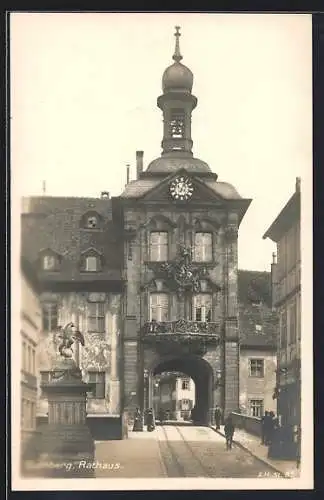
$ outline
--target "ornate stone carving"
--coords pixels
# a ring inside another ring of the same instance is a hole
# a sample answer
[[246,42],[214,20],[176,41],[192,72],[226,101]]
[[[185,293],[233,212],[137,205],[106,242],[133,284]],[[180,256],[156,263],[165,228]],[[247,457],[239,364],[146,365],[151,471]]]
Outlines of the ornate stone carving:
[[84,337],[80,331],[76,327],[71,321],[64,327],[59,327],[58,332],[57,330],[56,336],[62,340],[58,348],[60,355],[66,358],[72,358],[73,352],[72,346],[75,342],[79,342],[83,347],[85,344]]
[[200,291],[200,279],[206,279],[207,275],[207,271],[205,267],[197,266],[193,266],[192,261],[191,250],[181,245],[176,259],[171,262],[162,263],[157,271],[157,277],[163,277],[167,282],[170,289],[175,289],[180,296],[186,291],[190,291],[196,293]]

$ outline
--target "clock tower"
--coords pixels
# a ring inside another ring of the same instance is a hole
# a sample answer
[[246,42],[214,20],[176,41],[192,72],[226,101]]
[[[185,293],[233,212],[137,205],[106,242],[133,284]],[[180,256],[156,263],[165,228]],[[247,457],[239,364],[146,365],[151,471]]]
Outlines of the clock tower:
[[238,228],[251,200],[243,199],[232,185],[217,181],[217,175],[206,162],[194,157],[192,150],[191,115],[197,104],[197,98],[192,94],[193,74],[182,62],[179,40],[180,28],[176,26],[173,62],[164,72],[162,79],[162,93],[156,101],[163,114],[163,134],[161,156],[151,161],[145,170],[138,168],[137,179],[127,184],[119,199],[121,220],[124,231],[124,275],[125,279],[123,345],[124,380],[123,385],[124,408],[133,412],[137,406],[143,410],[152,406],[154,377],[164,372],[182,372],[193,379],[196,387],[196,424],[208,424],[213,416],[215,404],[220,405],[226,414],[239,408],[239,347],[237,289],[237,242]]

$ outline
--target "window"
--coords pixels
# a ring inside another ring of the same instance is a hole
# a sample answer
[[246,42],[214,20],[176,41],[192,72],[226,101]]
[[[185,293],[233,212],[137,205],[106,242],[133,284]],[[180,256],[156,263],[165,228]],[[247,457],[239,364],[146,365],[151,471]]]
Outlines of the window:
[[168,261],[168,232],[164,231],[165,232],[151,232],[150,237],[150,261]]
[[[51,372],[49,371],[41,371],[40,374],[40,385],[47,384],[51,381]],[[40,396],[41,398],[45,398],[47,397],[45,393],[41,388],[41,392]]]
[[30,374],[32,371],[32,350],[30,345],[29,344],[27,348],[28,350],[28,361],[27,370]]
[[88,397],[93,398],[100,399],[104,399],[105,397],[105,372],[89,372],[89,383],[93,383],[95,384],[94,388],[91,393],[88,394]]
[[281,312],[280,317],[280,343],[281,347],[286,347],[287,341],[287,323],[286,310],[285,310]]
[[94,256],[88,256],[86,257],[85,266],[85,270],[88,272],[94,272],[98,271],[99,266],[98,265],[98,257]]
[[182,382],[182,390],[189,390],[190,388],[190,380],[188,379],[184,379]]
[[170,129],[171,137],[174,138],[183,138],[184,136],[184,117],[185,119],[184,113],[182,109],[175,109],[171,111]]
[[212,233],[204,232],[195,232],[194,253],[194,261],[199,262],[208,262],[212,260]]
[[194,295],[193,317],[193,321],[208,322],[212,321],[211,320],[212,300],[212,296],[209,294],[200,294],[195,296]]
[[36,353],[34,348],[32,351],[32,374],[36,375],[36,359],[35,361]]
[[88,303],[87,308],[87,317],[88,323],[87,328],[88,332],[97,332],[101,333],[105,331],[105,304],[102,302],[96,302],[98,303],[92,302],[94,303]]
[[184,410],[189,410],[190,408],[190,400],[188,399],[182,399],[181,402],[181,409]]
[[255,327],[255,333],[258,334],[262,333],[263,330],[262,325],[258,324],[256,324]]
[[92,215],[93,216],[88,216],[86,219],[86,227],[90,229],[97,228],[98,226],[98,218],[96,216]]
[[261,378],[264,377],[264,360],[262,359],[250,359],[249,362],[249,373],[250,377],[257,377]]
[[57,303],[49,302],[47,303],[43,303],[42,310],[43,327],[43,331],[48,332],[50,332],[56,330],[58,326],[58,307]]
[[55,270],[56,264],[56,258],[52,255],[45,255],[43,258],[43,269],[46,270],[50,271],[51,270]]
[[156,321],[163,322],[168,321],[169,317],[169,298],[167,294],[163,293],[154,293],[150,295],[150,321]]
[[263,415],[263,400],[259,399],[252,399],[249,401],[250,411],[250,415],[254,417],[259,417],[260,419]]
[[25,372],[27,369],[28,364],[27,357],[27,346],[25,341],[23,341],[22,344],[22,368]]
[[290,306],[288,310],[289,318],[289,344],[295,344],[297,335],[296,334],[296,326],[297,328],[296,321],[296,304],[294,301],[294,304]]

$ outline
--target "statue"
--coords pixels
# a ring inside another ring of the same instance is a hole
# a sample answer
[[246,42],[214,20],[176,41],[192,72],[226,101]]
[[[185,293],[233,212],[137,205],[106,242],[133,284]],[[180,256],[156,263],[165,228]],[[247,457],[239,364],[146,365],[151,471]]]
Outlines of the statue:
[[59,331],[57,335],[61,340],[61,342],[58,349],[61,356],[65,358],[71,358],[73,353],[72,345],[76,342],[80,342],[83,347],[85,345],[85,341],[83,335],[71,321],[64,327],[59,327]]

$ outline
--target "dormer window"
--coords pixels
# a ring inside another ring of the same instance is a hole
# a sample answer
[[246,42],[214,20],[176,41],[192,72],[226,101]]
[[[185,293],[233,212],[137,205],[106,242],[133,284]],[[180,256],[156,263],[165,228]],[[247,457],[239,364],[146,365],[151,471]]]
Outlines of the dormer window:
[[86,221],[86,226],[89,228],[96,228],[98,225],[98,220],[96,216],[89,216]]
[[86,272],[98,272],[102,270],[102,257],[100,253],[95,249],[91,248],[89,249],[83,253],[81,260],[81,271]]
[[53,272],[58,270],[60,264],[61,256],[56,253],[50,249],[41,250],[41,251],[39,255],[39,262],[40,268],[44,271]]
[[85,262],[85,270],[89,272],[94,272],[98,271],[98,257],[94,256],[87,256]]
[[54,256],[52,255],[45,255],[43,258],[43,269],[48,271],[55,270],[56,264],[56,260]]
[[100,229],[102,225],[102,219],[100,215],[96,212],[94,211],[90,211],[83,215],[83,216],[81,220],[81,227],[89,230]]

